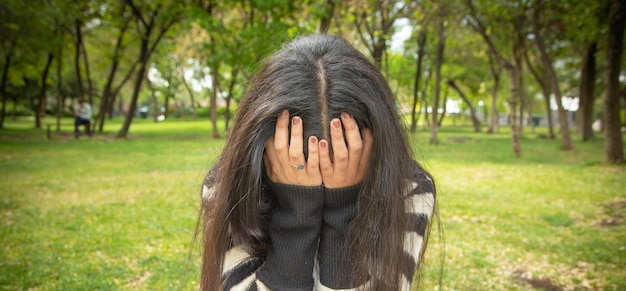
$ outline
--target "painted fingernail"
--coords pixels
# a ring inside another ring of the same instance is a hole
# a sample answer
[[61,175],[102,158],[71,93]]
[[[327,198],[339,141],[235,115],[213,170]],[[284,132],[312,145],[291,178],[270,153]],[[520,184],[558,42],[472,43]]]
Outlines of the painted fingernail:
[[339,129],[341,128],[341,121],[338,119],[333,119],[331,122],[331,124],[334,128]]
[[292,121],[294,125],[299,125],[301,121],[300,117],[295,116],[295,117],[292,118]]

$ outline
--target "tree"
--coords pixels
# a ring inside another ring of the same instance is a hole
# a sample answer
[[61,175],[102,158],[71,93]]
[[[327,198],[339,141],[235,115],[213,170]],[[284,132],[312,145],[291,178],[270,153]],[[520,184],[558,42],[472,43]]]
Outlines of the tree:
[[408,5],[408,1],[386,0],[370,0],[366,1],[357,1],[347,8],[353,13],[354,19],[354,26],[358,32],[358,35],[373,59],[375,64],[379,69],[382,68],[383,56],[387,49],[387,43],[394,31],[394,23],[399,17],[404,15]]
[[321,8],[319,26],[318,31],[321,33],[328,33],[330,26],[335,10],[336,4],[335,0],[327,0],[322,4]]
[[158,2],[158,3],[143,1],[140,5],[136,5],[133,0],[126,0],[126,4],[131,8],[132,13],[137,21],[137,28],[140,33],[140,47],[139,56],[137,60],[139,64],[139,70],[137,74],[131,99],[128,112],[122,127],[117,133],[117,137],[126,137],[135,114],[138,99],[141,87],[150,58],[159,43],[163,37],[172,26],[182,20],[183,10],[177,2]]
[[607,41],[607,51],[606,55],[607,61],[605,72],[607,82],[604,95],[604,123],[605,149],[605,161],[608,163],[622,164],[625,162],[620,118],[620,97],[619,78],[623,52],[624,35],[626,23],[626,1],[622,0],[610,0],[609,31]]
[[118,74],[122,60],[122,54],[125,48],[124,39],[127,38],[127,34],[132,18],[126,13],[128,6],[124,4],[122,4],[118,11],[111,9],[111,15],[104,15],[110,17],[111,26],[118,27],[117,35],[111,58],[111,62],[101,96],[101,101],[98,113],[94,123],[94,133],[96,125],[100,134],[103,130],[107,113],[112,112],[116,97],[122,88],[131,77],[138,63],[137,61],[133,61],[131,66],[117,86],[115,84],[116,75]]
[[9,74],[9,69],[11,66],[11,62],[13,58],[15,48],[17,43],[17,39],[11,39],[9,42],[8,49],[4,56],[4,64],[2,67],[2,74],[0,84],[0,93],[2,96],[2,105],[0,119],[0,128],[3,128],[6,111],[6,105],[8,97],[6,96],[8,95],[6,90],[7,86],[7,82]]
[[[424,52],[426,44],[427,28],[426,25],[418,32],[417,43],[417,53],[416,70],[414,83],[413,88],[413,100],[411,110],[411,124],[410,129],[411,133],[415,133],[417,128],[418,116],[416,115],[416,111],[419,100],[418,97],[419,88],[421,83],[422,70],[424,57]],[[423,95],[422,98],[426,98]]]
[[[423,5],[419,5],[417,9],[413,12],[414,18],[419,20],[421,22],[415,24],[417,33],[416,44],[416,48],[417,58],[415,63],[416,69],[414,79],[412,95],[411,118],[411,122],[410,129],[411,133],[415,133],[416,131],[419,118],[419,114],[417,111],[417,107],[419,103],[418,94],[420,91],[420,85],[422,84],[423,66],[425,55],[425,50],[427,43],[427,38],[429,27],[430,15],[426,13],[427,9]],[[423,94],[422,96],[423,100],[425,97]]]
[[[543,0],[538,0],[533,6],[534,10],[533,11],[532,24],[534,35],[535,44],[539,52],[542,63],[546,71],[550,87],[555,96],[555,102],[557,106],[559,121],[559,126],[562,140],[562,144],[561,148],[564,150],[570,150],[574,148],[569,129],[569,122],[562,101],[562,95],[557,74],[554,68],[553,59],[548,49],[548,46],[544,37],[545,29],[550,26],[542,23],[541,15],[546,15],[542,10],[543,6]],[[556,39],[552,41],[559,41]]]
[[596,75],[596,58],[598,42],[593,42],[588,45],[583,62],[583,66],[581,70],[579,95],[580,101],[579,113],[580,119],[579,123],[582,139],[583,141],[587,141],[593,138],[592,121],[593,121],[595,85]]
[[551,88],[546,81],[547,77],[545,71],[540,67],[536,67],[533,61],[530,60],[530,53],[528,49],[524,49],[524,59],[527,67],[535,79],[535,80],[541,89],[547,116],[548,134],[548,139],[555,139],[556,137],[554,131],[552,112],[550,100],[550,97],[552,94]]
[[[473,0],[466,0],[466,4],[470,12],[469,24],[484,40],[488,48],[489,53],[499,62],[501,66],[507,70],[509,74],[510,86],[510,96],[508,101],[510,113],[509,121],[511,129],[511,136],[513,152],[517,157],[521,156],[521,152],[520,137],[521,133],[517,124],[517,107],[520,97],[519,76],[522,72],[522,68],[518,67],[516,62],[512,62],[504,56],[500,50],[496,45],[492,36],[488,33],[488,29],[484,22],[479,16]],[[509,23],[509,27],[513,27],[513,35],[518,35],[515,30],[519,28],[519,10],[512,10],[517,12],[511,13],[512,11],[502,12],[513,16]],[[506,44],[512,48],[513,55],[520,52],[520,41],[519,37],[514,37],[513,42]],[[507,7],[522,7],[521,2],[517,1],[515,5],[507,5]],[[508,35],[512,34],[509,31]]]
[[487,133],[491,134],[498,130],[499,126],[499,117],[497,107],[497,98],[499,89],[500,81],[500,74],[501,70],[499,65],[494,61],[494,57],[491,55],[488,56],[489,64],[489,69],[494,83],[491,92],[491,116],[489,120],[488,128]]
[[445,32],[445,20],[444,13],[442,10],[439,15],[437,32],[438,34],[438,41],[435,60],[434,66],[435,74],[435,85],[434,98],[432,108],[433,108],[432,113],[431,131],[429,140],[430,144],[438,144],[438,138],[437,136],[439,123],[437,118],[439,105],[439,99],[441,91],[441,81],[442,83],[441,69],[443,62],[446,37]]

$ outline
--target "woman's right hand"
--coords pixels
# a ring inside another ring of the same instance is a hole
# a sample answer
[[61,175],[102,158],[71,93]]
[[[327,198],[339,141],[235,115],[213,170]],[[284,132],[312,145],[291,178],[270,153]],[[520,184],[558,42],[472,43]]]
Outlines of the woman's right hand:
[[285,110],[279,114],[277,119],[275,133],[266,143],[265,150],[263,158],[268,178],[273,182],[277,183],[302,186],[318,186],[322,184],[322,177],[319,164],[318,139],[313,136],[308,138],[308,161],[305,160],[303,149],[303,130],[302,119],[295,115],[291,120],[291,132],[289,132],[289,112]]

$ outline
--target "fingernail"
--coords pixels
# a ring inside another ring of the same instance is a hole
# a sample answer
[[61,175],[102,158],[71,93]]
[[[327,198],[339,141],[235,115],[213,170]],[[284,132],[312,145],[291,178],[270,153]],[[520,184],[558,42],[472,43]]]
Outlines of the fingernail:
[[311,144],[312,143],[317,143],[318,139],[317,141],[317,137],[313,136],[311,136],[309,140]]
[[331,122],[332,126],[338,129],[342,128],[341,127],[341,121],[338,119],[333,119]]
[[319,143],[320,147],[325,148],[327,147],[327,141],[325,140],[321,140]]
[[352,117],[351,115],[345,112],[341,112],[343,113],[341,114],[343,119],[351,119]]
[[289,114],[288,111],[289,110],[283,110],[279,115],[279,117],[284,117]]

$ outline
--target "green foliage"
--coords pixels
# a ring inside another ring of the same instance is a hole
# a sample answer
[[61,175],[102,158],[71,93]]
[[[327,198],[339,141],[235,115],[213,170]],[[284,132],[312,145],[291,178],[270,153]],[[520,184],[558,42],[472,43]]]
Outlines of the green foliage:
[[[421,88],[433,88],[432,84],[426,84],[428,72],[432,70],[436,43],[433,27],[440,17],[445,17],[446,43],[442,78],[458,80],[473,103],[483,100],[490,107],[489,101],[493,79],[489,71],[486,44],[471,27],[472,21],[466,1],[432,0],[423,1],[381,0],[335,1],[333,15],[329,15],[331,2],[322,0],[289,1],[285,0],[260,1],[187,1],[163,0],[131,1],[146,21],[157,7],[162,8],[156,16],[158,20],[175,18],[178,22],[156,47],[150,66],[157,69],[172,86],[161,86],[157,89],[188,107],[191,103],[191,95],[179,86],[182,71],[192,71],[190,83],[199,83],[213,71],[218,72],[219,94],[225,94],[231,81],[235,84],[231,104],[235,106],[250,76],[256,72],[264,59],[286,42],[300,35],[314,33],[321,18],[328,16],[332,19],[330,31],[346,38],[366,55],[371,56],[374,43],[389,47],[395,33],[401,31],[401,27],[389,24],[408,20],[413,35],[406,40],[402,51],[388,52],[382,59],[384,72],[403,105],[410,106],[414,78],[417,31],[428,30]],[[75,62],[76,22],[81,24],[94,96],[94,108],[99,108],[102,92],[108,78],[120,29],[128,21],[129,26],[123,39],[119,67],[112,84],[120,84],[138,58],[142,22],[133,15],[128,2],[55,0],[43,2],[34,9],[29,1],[6,0],[0,4],[0,47],[3,53],[0,62],[1,68],[12,42],[16,41],[8,77],[8,96],[27,108],[32,107],[32,97],[26,93],[33,86],[38,91],[47,54],[54,53],[53,68],[48,77],[48,95],[74,98],[77,94],[78,82]],[[557,69],[563,93],[569,96],[577,96],[578,92],[582,54],[588,42],[602,40],[606,29],[606,3],[602,1],[589,2],[565,0],[561,1],[543,1],[541,19]],[[474,0],[477,16],[485,25],[488,34],[507,59],[511,59],[515,20],[520,20],[531,62],[537,67],[539,61],[533,52],[531,18],[533,10],[541,7],[534,1],[501,0],[497,1]],[[501,76],[498,110],[505,113],[509,92],[507,77],[504,70]],[[525,70],[525,91],[528,96],[536,96],[541,91],[532,76]],[[195,104],[204,101],[214,88],[204,83],[197,93]],[[132,80],[121,89],[121,103],[127,104],[133,88]],[[603,89],[602,74],[598,73],[596,89],[599,97]],[[87,65],[81,60],[79,66],[86,84]],[[543,103],[533,105],[534,114],[545,111]],[[458,101],[458,96],[450,90],[449,98]],[[599,57],[598,68],[606,66]],[[56,105],[49,101],[49,111]],[[426,97],[433,96],[433,92],[426,92]],[[604,53],[602,44],[598,57]],[[145,85],[139,89],[148,92]]]

